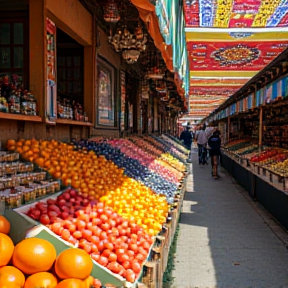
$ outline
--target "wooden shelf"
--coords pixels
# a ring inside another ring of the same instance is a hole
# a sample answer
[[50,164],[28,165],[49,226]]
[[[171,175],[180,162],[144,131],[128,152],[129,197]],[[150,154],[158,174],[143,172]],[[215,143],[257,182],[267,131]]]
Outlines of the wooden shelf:
[[73,125],[86,126],[93,126],[93,124],[89,122],[85,122],[72,120],[68,119],[58,119],[57,118],[56,123],[61,124]]
[[18,120],[23,121],[41,122],[42,122],[42,118],[39,116],[26,115],[22,114],[18,114],[6,113],[0,112],[0,119]]

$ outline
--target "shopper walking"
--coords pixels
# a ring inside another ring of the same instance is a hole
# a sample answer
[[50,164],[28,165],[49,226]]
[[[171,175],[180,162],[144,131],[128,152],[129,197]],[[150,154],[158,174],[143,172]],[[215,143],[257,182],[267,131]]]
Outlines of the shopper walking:
[[188,123],[185,130],[181,133],[180,137],[180,140],[184,141],[183,142],[185,147],[190,151],[189,155],[189,159],[188,157],[187,162],[191,162],[191,149],[192,139],[193,139],[192,135],[190,131],[190,127],[189,123]]
[[199,164],[208,164],[207,159],[207,150],[206,148],[208,140],[207,141],[207,136],[205,132],[205,126],[203,125],[196,135],[195,140],[197,141],[198,151]]
[[221,143],[220,132],[217,128],[213,133],[208,140],[209,149],[209,153],[211,158],[212,174],[212,176],[214,179],[218,179],[219,178],[218,171],[218,167],[221,154]]

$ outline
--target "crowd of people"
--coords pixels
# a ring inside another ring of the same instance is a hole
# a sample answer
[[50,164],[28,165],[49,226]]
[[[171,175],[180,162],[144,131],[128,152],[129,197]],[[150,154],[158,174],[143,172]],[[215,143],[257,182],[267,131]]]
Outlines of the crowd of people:
[[199,126],[193,131],[191,126],[189,122],[188,122],[185,130],[181,132],[180,139],[184,145],[190,152],[187,162],[192,163],[192,156],[191,151],[193,144],[197,144],[198,150],[198,159],[199,165],[208,165],[208,158],[212,159],[211,160],[212,172],[212,176],[215,180],[219,178],[218,170],[218,166],[220,161],[221,153],[221,142],[220,131],[216,128],[210,127],[206,127],[206,125]]

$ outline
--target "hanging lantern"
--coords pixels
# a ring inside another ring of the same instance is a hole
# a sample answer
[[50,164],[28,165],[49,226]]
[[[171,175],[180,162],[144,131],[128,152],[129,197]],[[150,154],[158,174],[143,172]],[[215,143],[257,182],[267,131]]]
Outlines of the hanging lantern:
[[103,9],[104,9],[104,13],[103,17],[105,21],[111,23],[115,23],[119,21],[120,20],[120,16],[119,11],[117,5],[117,3],[115,3],[115,0],[108,0]]
[[133,63],[137,62],[138,59],[140,55],[140,51],[136,50],[125,50],[122,52],[122,56],[125,61],[129,64],[133,64]]

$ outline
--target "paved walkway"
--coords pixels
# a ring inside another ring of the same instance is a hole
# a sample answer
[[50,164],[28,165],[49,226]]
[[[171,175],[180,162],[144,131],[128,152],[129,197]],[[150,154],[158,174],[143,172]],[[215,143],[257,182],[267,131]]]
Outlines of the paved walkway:
[[175,269],[173,273],[174,280],[172,288],[284,288],[288,287],[288,251],[285,244],[280,240],[281,236],[288,236],[281,229],[276,227],[276,235],[266,221],[270,217],[258,205],[251,201],[246,192],[238,185],[234,181],[224,169],[220,169],[220,179],[214,180],[211,176],[211,166],[197,164],[197,154],[193,152],[193,162],[191,166],[192,173],[189,177],[180,222],[180,227],[175,258]]

